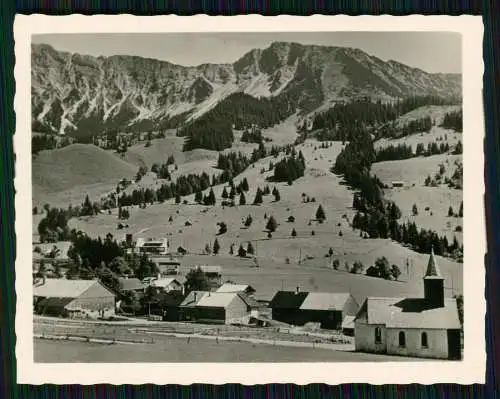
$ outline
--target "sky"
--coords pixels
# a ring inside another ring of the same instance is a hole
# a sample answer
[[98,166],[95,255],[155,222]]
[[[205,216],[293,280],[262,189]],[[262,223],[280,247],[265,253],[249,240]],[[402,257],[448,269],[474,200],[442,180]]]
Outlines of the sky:
[[65,34],[33,35],[32,42],[52,45],[57,50],[97,56],[124,55],[132,55],[163,60],[186,66],[194,66],[205,63],[232,63],[254,48],[265,48],[275,41],[280,41],[331,46],[351,47],[358,48],[385,61],[392,60],[433,73],[441,72],[448,73],[461,73],[462,65],[462,42],[460,33],[444,32],[309,32],[257,33],[127,33],[105,34]]

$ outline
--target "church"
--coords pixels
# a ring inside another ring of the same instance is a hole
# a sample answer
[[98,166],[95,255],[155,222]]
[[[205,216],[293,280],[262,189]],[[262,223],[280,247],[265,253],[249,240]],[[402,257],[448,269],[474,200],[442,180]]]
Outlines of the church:
[[452,298],[445,298],[444,291],[444,282],[432,249],[424,279],[424,297],[417,298],[367,297],[355,318],[355,346],[357,351],[416,357],[457,360],[461,360],[461,327],[456,300]]

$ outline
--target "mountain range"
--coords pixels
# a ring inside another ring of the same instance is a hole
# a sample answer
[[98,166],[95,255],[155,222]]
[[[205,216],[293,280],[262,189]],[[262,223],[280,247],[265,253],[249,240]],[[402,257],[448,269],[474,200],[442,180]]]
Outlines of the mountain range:
[[31,57],[32,97],[32,121],[33,131],[65,134],[78,136],[107,127],[122,129],[133,126],[169,126],[197,119],[235,93],[243,93],[257,99],[288,98],[287,108],[291,102],[298,113],[305,114],[327,109],[339,101],[348,101],[364,97],[385,101],[415,96],[461,97],[461,74],[428,73],[395,61],[383,61],[358,49],[276,42],[264,49],[253,49],[233,63],[207,64],[187,67],[160,60],[123,55],[98,57],[58,51],[47,44],[33,44]]

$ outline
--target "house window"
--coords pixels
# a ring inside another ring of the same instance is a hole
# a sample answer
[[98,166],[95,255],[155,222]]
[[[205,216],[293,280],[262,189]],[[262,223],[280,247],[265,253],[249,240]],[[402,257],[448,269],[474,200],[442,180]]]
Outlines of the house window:
[[404,347],[406,346],[406,342],[405,333],[401,331],[400,333],[399,331],[399,345],[400,347]]
[[375,330],[375,343],[381,343],[382,341],[382,336],[381,329],[380,327],[376,327]]
[[425,348],[429,347],[428,346],[428,337],[426,332],[422,332],[421,337],[421,346]]

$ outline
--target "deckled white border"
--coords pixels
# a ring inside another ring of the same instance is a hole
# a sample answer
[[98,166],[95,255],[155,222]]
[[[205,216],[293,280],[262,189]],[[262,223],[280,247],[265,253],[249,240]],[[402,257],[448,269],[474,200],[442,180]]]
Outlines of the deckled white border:
[[[130,384],[154,383],[158,384],[227,383],[259,384],[268,383],[326,383],[330,384],[349,383],[385,384],[390,383],[457,383],[462,384],[485,383],[485,338],[484,257],[486,246],[483,195],[484,191],[483,170],[484,161],[483,150],[484,126],[482,104],[482,78],[483,72],[482,49],[483,27],[481,17],[467,16],[452,17],[448,16],[319,16],[300,17],[290,16],[266,17],[256,15],[227,17],[210,17],[203,15],[191,17],[168,16],[138,17],[130,15],[110,16],[69,16],[17,15],[14,26],[16,94],[15,98],[16,128],[14,147],[16,154],[15,198],[17,247],[16,272],[17,311],[16,318],[17,343],[16,347],[18,383],[40,384],[45,383],[62,383],[93,384],[97,383]],[[31,178],[30,133],[31,124],[30,89],[30,39],[32,34],[53,33],[171,32],[239,32],[273,31],[277,32],[342,31],[454,31],[463,34],[464,154],[464,237],[465,245],[464,282],[465,343],[464,360],[460,362],[334,363],[261,363],[159,364],[143,363],[121,364],[37,364],[33,363],[31,263],[32,259]]]

